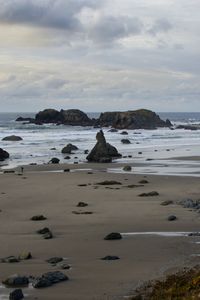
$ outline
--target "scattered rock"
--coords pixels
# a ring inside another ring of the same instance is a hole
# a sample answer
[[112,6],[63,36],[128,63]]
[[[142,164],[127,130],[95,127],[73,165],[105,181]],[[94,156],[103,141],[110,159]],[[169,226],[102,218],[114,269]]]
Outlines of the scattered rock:
[[14,174],[16,172],[13,170],[4,170],[3,173],[6,174]]
[[49,150],[56,150],[56,148],[54,147]]
[[48,287],[63,281],[67,281],[69,278],[63,273],[59,271],[54,271],[56,272],[49,272],[44,274],[40,277],[36,278],[33,282],[33,284],[32,284],[34,288],[43,288]]
[[0,149],[0,161],[4,161],[4,160],[9,158],[10,154],[9,156],[9,153],[1,148]]
[[60,160],[61,159],[59,159],[55,157],[53,158],[49,161],[49,163],[54,164],[59,164]]
[[116,232],[113,232],[109,234],[103,239],[106,240],[117,240],[122,239],[122,235],[120,233]]
[[19,300],[24,299],[24,297],[23,293],[21,289],[16,289],[10,293],[9,296],[9,300]]
[[64,159],[68,160],[72,158],[70,156],[66,156],[65,155]]
[[112,128],[108,130],[108,132],[113,133],[119,132],[118,131],[118,130],[114,128]]
[[123,131],[119,133],[122,135],[128,135],[128,132],[127,131]]
[[66,169],[65,169],[62,171],[66,173],[71,171],[70,170],[69,168],[68,168]]
[[80,215],[90,215],[94,213],[90,211],[88,211],[82,212],[78,211],[72,211],[73,214]]
[[51,264],[56,264],[63,261],[63,258],[61,257],[54,257],[47,259],[47,262]]
[[29,283],[29,278],[25,276],[21,276],[16,274],[14,275],[13,275],[9,277],[2,281],[2,283],[9,287],[18,287],[27,286]]
[[120,141],[124,144],[131,144],[130,140],[128,139],[123,139]]
[[88,204],[84,202],[79,202],[77,205],[77,207],[84,207],[88,206]]
[[143,187],[145,185],[140,185],[130,184],[132,185],[128,185],[125,187],[132,188]]
[[127,165],[123,167],[123,170],[126,171],[131,171],[132,169],[132,167],[128,165]]
[[143,179],[138,182],[141,184],[145,184],[149,183],[147,180]]
[[46,239],[52,239],[53,238],[53,234],[52,233],[49,229],[50,228],[45,227],[44,228],[37,231],[37,233],[43,235],[43,238]]
[[144,197],[153,196],[157,196],[160,194],[156,191],[151,191],[153,192],[143,193],[142,193],[137,196]]
[[88,148],[87,150],[84,150],[84,154],[88,154],[89,152]]
[[117,260],[121,259],[117,256],[113,256],[107,255],[109,256],[106,256],[100,259],[103,260],[110,260],[108,261],[113,260]]
[[73,150],[74,151],[78,150],[78,147],[70,143],[68,145],[63,148],[61,152],[64,154],[71,154]]
[[86,184],[78,184],[79,187],[86,187],[88,185]]
[[189,208],[193,209],[198,210],[200,209],[200,200],[184,199],[186,200],[182,200],[177,203],[179,204],[185,208]]
[[64,270],[68,270],[72,267],[66,263],[60,263],[56,265],[58,266],[56,267],[58,267]]
[[32,259],[32,255],[31,252],[23,252],[19,255],[19,259],[22,260],[27,260]]
[[12,135],[10,136],[5,137],[1,140],[4,141],[19,141],[24,140],[19,136]]
[[105,181],[97,183],[99,185],[120,185],[123,183],[113,180],[105,180]]
[[121,157],[121,154],[119,154],[116,148],[108,143],[107,143],[102,130],[101,130],[97,133],[96,138],[97,142],[95,146],[91,151],[86,158],[89,162],[99,162],[101,163],[106,162],[111,162],[112,160],[112,158],[117,158]]
[[42,221],[47,219],[45,216],[41,215],[36,215],[32,217],[31,220],[34,221]]
[[143,154],[141,153],[143,152],[138,152],[139,155]]
[[193,233],[189,233],[188,236],[200,237],[198,236],[200,236],[200,232],[191,232]]
[[3,263],[15,263],[19,262],[19,259],[17,257],[13,256],[7,256],[9,257],[2,258],[1,261]]
[[175,215],[171,215],[166,219],[169,221],[173,221],[177,220],[177,217]]
[[167,206],[173,204],[173,201],[171,200],[168,200],[164,201],[160,204],[163,206]]

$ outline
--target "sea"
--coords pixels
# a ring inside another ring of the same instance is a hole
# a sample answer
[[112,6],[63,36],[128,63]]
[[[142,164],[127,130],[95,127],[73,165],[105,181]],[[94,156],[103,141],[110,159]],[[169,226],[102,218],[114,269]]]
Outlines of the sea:
[[[96,142],[95,136],[99,129],[91,127],[72,126],[49,124],[41,125],[29,124],[25,124],[15,121],[17,117],[34,117],[36,113],[0,113],[0,148],[4,149],[10,153],[10,159],[0,163],[0,169],[12,168],[23,165],[36,164],[48,164],[52,157],[56,157],[60,159],[60,163],[81,164],[86,162],[86,157],[85,150],[91,150]],[[122,168],[117,164],[129,164],[133,166],[133,173],[155,174],[200,176],[200,164],[199,160],[193,160],[183,159],[186,157],[196,157],[200,156],[200,130],[192,130],[161,128],[154,130],[127,130],[128,135],[124,136],[120,134],[121,131],[114,133],[109,132],[109,128],[103,128],[107,142],[115,146],[122,155],[121,159],[115,160],[115,168],[107,170],[111,172],[121,172]],[[175,127],[177,125],[200,124],[200,112],[174,113],[168,113],[158,113],[162,120],[169,119]],[[70,155],[70,159],[66,161],[65,156],[61,153],[61,149],[69,143],[75,144],[79,149]],[[4,137],[10,135],[18,135],[24,139],[18,142],[1,141]],[[122,144],[121,138],[128,138],[132,144]],[[89,117],[97,118],[100,113],[88,113]]]

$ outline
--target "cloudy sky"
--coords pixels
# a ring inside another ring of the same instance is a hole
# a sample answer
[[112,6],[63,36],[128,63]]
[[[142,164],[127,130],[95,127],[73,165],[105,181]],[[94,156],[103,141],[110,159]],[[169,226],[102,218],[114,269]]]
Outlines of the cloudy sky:
[[48,107],[60,109],[77,108],[88,111],[124,110],[142,108],[147,108],[156,111],[200,111],[200,1],[194,0],[29,0],[0,0],[0,99],[1,111],[37,111]]

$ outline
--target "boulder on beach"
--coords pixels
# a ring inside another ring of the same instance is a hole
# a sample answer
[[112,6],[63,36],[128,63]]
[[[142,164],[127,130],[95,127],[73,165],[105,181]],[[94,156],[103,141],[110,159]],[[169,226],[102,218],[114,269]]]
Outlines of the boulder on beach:
[[61,159],[59,159],[55,157],[53,158],[49,161],[49,163],[54,164],[59,164],[60,160]]
[[128,139],[123,139],[120,141],[124,144],[131,144],[130,140]]
[[1,148],[0,149],[0,161],[4,161],[4,160],[9,158],[9,153]]
[[29,278],[25,276],[21,276],[16,274],[14,275],[13,275],[9,277],[2,281],[3,284],[10,287],[18,287],[27,286],[29,283]]
[[20,136],[10,135],[12,136],[7,136],[2,139],[2,141],[19,141],[23,140]]
[[23,293],[21,289],[16,289],[10,293],[9,296],[9,300],[19,300],[24,299],[24,297]]
[[117,240],[122,239],[122,235],[120,233],[116,232],[113,232],[104,237],[104,240]]
[[53,272],[49,272],[44,274],[40,277],[37,277],[33,282],[33,287],[36,288],[43,288],[48,287],[63,281],[67,281],[69,278],[63,273],[59,271],[55,271]]
[[117,158],[121,157],[121,154],[119,154],[116,148],[108,143],[107,143],[102,130],[101,130],[97,133],[96,138],[97,142],[95,146],[86,158],[89,162],[111,162],[112,160],[112,158]]
[[71,154],[73,150],[74,151],[78,150],[78,147],[70,143],[68,144],[63,148],[61,152],[64,154]]

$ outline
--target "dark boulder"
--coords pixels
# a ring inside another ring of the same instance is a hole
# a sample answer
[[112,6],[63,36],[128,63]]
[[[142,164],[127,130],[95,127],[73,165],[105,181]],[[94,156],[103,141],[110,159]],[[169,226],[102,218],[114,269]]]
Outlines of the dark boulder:
[[64,154],[71,154],[73,150],[74,151],[78,150],[78,147],[70,143],[68,145],[63,148],[61,152]]
[[3,284],[10,287],[16,287],[27,286],[29,283],[29,278],[25,276],[20,276],[16,274],[14,275],[13,275],[9,277],[2,281]]
[[108,126],[112,126],[113,128],[120,129],[154,129],[158,127],[167,127],[171,126],[171,122],[170,124],[168,119],[165,123],[165,121],[161,120],[159,116],[154,112],[149,110],[144,109],[140,109],[140,110],[121,112],[106,112],[101,114],[99,120],[99,124],[103,127]]
[[103,239],[106,240],[117,240],[122,239],[122,235],[120,233],[116,232],[113,232],[109,234]]
[[2,141],[19,141],[23,140],[20,136],[10,135],[12,136],[7,136],[2,139]]
[[0,149],[0,161],[4,161],[4,160],[9,158],[9,153],[1,148]]
[[120,141],[124,144],[131,144],[130,140],[128,139],[123,139]]
[[63,273],[59,271],[54,271],[56,272],[49,272],[42,275],[42,276],[35,279],[32,285],[33,285],[34,288],[43,288],[51,286],[54,284],[64,281],[68,280],[69,278]]
[[30,218],[32,219],[30,220],[35,221],[42,221],[48,219],[44,216],[42,215],[36,215]]
[[21,289],[16,289],[10,293],[9,296],[9,300],[19,300],[24,299],[24,297],[23,293]]
[[97,134],[96,136],[97,142],[95,146],[86,158],[89,162],[108,162],[112,161],[112,158],[117,158],[121,157],[121,154],[119,154],[116,148],[108,143],[107,143],[102,130],[100,130]]
[[49,163],[54,164],[59,164],[60,160],[61,159],[59,159],[55,157],[53,158],[49,161]]
[[170,221],[174,221],[178,219],[177,218],[175,215],[171,215],[167,218],[169,222]]
[[47,262],[51,264],[56,264],[64,260],[63,259],[62,257],[53,257],[48,259],[47,258]]
[[123,167],[123,171],[131,171],[132,169],[132,167],[128,165],[127,165]]

